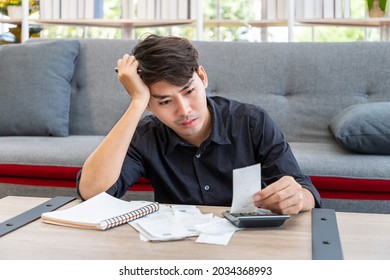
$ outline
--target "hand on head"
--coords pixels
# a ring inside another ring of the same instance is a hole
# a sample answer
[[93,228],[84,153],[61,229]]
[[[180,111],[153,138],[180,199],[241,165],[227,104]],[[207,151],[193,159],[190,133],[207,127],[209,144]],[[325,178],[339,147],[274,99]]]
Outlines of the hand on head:
[[117,64],[118,79],[122,84],[131,97],[133,102],[139,100],[146,101],[146,105],[149,101],[150,97],[150,92],[148,87],[141,78],[139,70],[139,61],[133,56],[128,55],[130,54],[126,54],[120,59],[118,59]]

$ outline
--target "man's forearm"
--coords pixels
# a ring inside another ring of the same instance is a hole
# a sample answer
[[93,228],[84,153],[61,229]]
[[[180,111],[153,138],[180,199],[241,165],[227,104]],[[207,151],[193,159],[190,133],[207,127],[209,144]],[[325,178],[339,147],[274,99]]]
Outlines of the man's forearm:
[[120,174],[124,159],[138,123],[145,109],[143,105],[136,104],[131,103],[129,108],[118,122],[93,153],[88,158],[84,163],[79,185],[79,192],[84,199],[88,199],[100,193],[105,191],[115,183]]

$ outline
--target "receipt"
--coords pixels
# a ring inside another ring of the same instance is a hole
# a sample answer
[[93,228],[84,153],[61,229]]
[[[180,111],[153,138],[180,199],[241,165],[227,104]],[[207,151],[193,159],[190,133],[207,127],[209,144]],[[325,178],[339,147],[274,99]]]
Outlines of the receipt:
[[233,235],[237,230],[241,230],[225,219],[218,217],[214,217],[212,221],[204,224],[196,225],[196,227],[200,232],[200,234],[195,242],[199,243],[203,243],[221,245],[227,245]]
[[259,163],[254,165],[250,166],[233,170],[233,199],[230,212],[233,213],[245,213],[254,212],[258,209],[254,204],[253,195],[261,189],[261,166]]

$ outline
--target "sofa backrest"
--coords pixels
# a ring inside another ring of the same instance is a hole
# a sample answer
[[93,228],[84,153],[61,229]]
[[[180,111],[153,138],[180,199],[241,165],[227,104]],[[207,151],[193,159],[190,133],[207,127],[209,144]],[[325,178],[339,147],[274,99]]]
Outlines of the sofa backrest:
[[120,83],[114,70],[117,65],[117,60],[127,53],[131,52],[132,48],[136,42],[131,40],[88,39],[80,39],[81,46],[72,83],[71,107],[70,112],[70,134],[79,135],[104,135],[108,133],[128,107],[130,100],[128,95]]
[[[205,68],[210,82],[206,92],[210,95],[218,95],[261,106],[267,110],[282,130],[289,141],[320,142],[329,141],[333,139],[327,125],[335,115],[350,105],[369,102],[390,101],[390,42],[319,43],[255,43],[233,42],[193,42],[199,51],[200,62]],[[114,70],[118,60],[125,53],[130,53],[137,41],[129,40],[81,39],[81,47],[73,82],[70,134],[106,134],[113,126],[127,108],[130,101],[128,96],[118,80]]]

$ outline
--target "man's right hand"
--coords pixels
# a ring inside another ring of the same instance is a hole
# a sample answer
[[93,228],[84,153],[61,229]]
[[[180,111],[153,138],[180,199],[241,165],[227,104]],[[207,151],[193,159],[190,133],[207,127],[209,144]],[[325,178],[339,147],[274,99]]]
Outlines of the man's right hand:
[[118,78],[130,96],[131,96],[132,102],[136,102],[141,101],[146,106],[149,102],[150,96],[150,92],[148,86],[144,82],[141,77],[139,71],[139,63],[134,56],[130,56],[129,54],[125,54],[122,58],[117,60],[118,72]]

